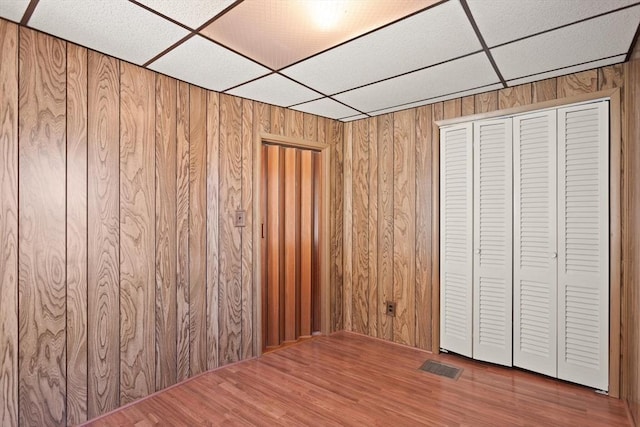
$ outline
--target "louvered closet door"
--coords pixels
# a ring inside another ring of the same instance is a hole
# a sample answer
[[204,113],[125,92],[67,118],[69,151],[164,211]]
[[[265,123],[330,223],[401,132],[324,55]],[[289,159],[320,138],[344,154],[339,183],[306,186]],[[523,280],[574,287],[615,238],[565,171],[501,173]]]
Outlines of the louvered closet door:
[[557,209],[556,159],[557,141],[556,110],[513,117],[514,143],[514,299],[513,322],[514,333],[513,354],[513,365],[554,377],[557,373],[556,361],[557,349]]
[[473,303],[473,358],[504,365],[511,366],[512,362],[512,158],[512,119],[503,119],[475,122],[473,131],[474,149],[474,236]]
[[472,124],[470,123],[441,129],[440,137],[441,149],[440,215],[441,253],[440,285],[441,311],[441,347],[448,350],[470,357],[472,352],[472,254],[473,222],[472,218],[473,194]]
[[559,334],[558,345],[558,377],[567,380],[604,390],[608,390],[609,247],[609,193],[608,172],[609,156],[608,102],[603,102],[558,109],[558,230],[559,234],[558,285]]

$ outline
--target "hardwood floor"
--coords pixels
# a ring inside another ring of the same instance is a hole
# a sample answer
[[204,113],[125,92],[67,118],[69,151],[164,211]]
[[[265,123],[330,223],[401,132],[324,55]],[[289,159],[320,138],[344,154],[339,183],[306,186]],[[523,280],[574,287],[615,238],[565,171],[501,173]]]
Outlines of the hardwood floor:
[[[328,337],[320,337],[264,355],[260,358],[231,365],[202,375],[90,423],[94,426],[202,425],[403,425],[544,426],[630,426],[623,401],[596,394],[593,390],[518,370],[499,367],[447,354],[436,355],[352,333],[341,332]],[[433,359],[465,369],[457,381],[424,372],[418,369],[426,359]]]

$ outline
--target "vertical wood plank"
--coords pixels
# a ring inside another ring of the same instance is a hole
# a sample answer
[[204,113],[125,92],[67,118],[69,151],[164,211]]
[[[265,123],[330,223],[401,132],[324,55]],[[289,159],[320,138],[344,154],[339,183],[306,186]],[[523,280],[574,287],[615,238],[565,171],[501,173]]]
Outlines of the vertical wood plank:
[[155,195],[155,128],[154,124],[155,108],[155,80],[152,72],[127,63],[121,62],[120,119],[120,255],[120,334],[121,338],[120,383],[121,404],[126,404],[155,391]]
[[378,337],[388,340],[393,340],[394,318],[385,315],[386,301],[392,301],[394,297],[393,287],[394,283],[393,258],[394,242],[394,155],[393,114],[386,114],[377,117],[378,135],[377,139],[379,164],[378,177],[378,216],[377,220],[378,228],[378,294],[379,308]]
[[497,91],[490,91],[475,95],[475,114],[494,111],[498,109],[498,95]]
[[344,124],[334,121],[330,124],[330,138],[333,152],[331,158],[331,174],[330,191],[332,198],[332,205],[330,209],[332,213],[331,231],[332,235],[331,256],[333,264],[331,270],[331,280],[330,299],[333,305],[332,312],[332,329],[334,331],[343,329],[343,292],[343,207],[344,197],[343,152],[343,145]]
[[286,135],[285,118],[285,107],[270,106],[271,111],[270,128],[270,133],[278,135]]
[[[427,350],[431,350],[432,338],[432,319],[431,314],[432,310],[431,277],[432,238],[431,234],[432,226],[431,220],[432,184],[432,149],[431,145],[432,137],[432,106],[419,107],[416,111],[416,171],[415,184],[416,198],[415,251],[416,321],[416,331],[415,346]],[[473,114],[473,110],[469,109],[462,114]],[[473,102],[470,108],[474,108]]]
[[272,115],[271,110],[271,105],[259,102],[256,103],[257,114],[259,118],[258,121],[259,131],[262,132],[271,133],[271,119]]
[[190,346],[189,285],[190,281],[189,274],[189,202],[190,196],[189,192],[190,172],[190,120],[189,109],[190,103],[189,84],[179,81],[177,85],[176,126],[177,131],[176,164],[176,238],[177,242],[176,253],[176,269],[177,305],[176,310],[177,318],[176,322],[177,334],[177,380],[181,381],[190,377]]
[[[303,134],[303,138],[308,141],[320,141],[319,134],[318,135],[319,128],[318,123],[320,119],[324,119],[311,114],[305,113],[303,115],[303,127],[304,131]],[[325,142],[323,138],[321,142]]]
[[416,198],[415,193],[416,160],[415,141],[416,117],[414,109],[394,113],[394,214],[393,218],[394,232],[393,268],[394,274],[394,299],[397,304],[393,335],[394,341],[411,346],[415,346],[415,323],[416,317],[415,308],[415,219]]
[[[440,256],[439,252],[440,232],[440,219],[439,215],[440,207],[439,203],[440,199],[439,188],[440,190],[440,157],[439,128],[433,122],[443,119],[444,111],[442,103],[436,103],[432,105],[432,125],[431,148],[432,155],[431,188],[431,227],[432,231],[431,235],[432,249],[431,274],[432,328],[431,332],[432,338],[431,350],[436,353],[439,352],[440,334],[439,324],[440,314],[440,284],[439,280],[440,272]],[[480,104],[481,108],[491,108],[492,102],[488,105],[483,101]],[[478,111],[478,98],[476,94],[476,114]],[[495,99],[497,108],[497,93]]]
[[379,308],[378,287],[378,160],[378,122],[376,118],[368,118],[369,126],[369,144],[368,148],[369,152],[369,195],[368,230],[369,235],[368,248],[368,276],[369,280],[368,289],[369,294],[368,307],[369,327],[368,334],[374,337],[378,337],[379,318],[384,315]]
[[206,126],[207,98],[204,90],[194,86],[190,86],[189,129],[189,162],[190,166],[189,179],[189,300],[190,338],[190,372],[191,376],[204,372],[207,368],[208,359],[207,354],[207,342],[206,319],[207,314],[206,283],[206,263],[207,259],[206,248],[206,163],[207,159],[206,148],[206,139],[207,131]]
[[352,331],[352,321],[353,291],[352,287],[353,279],[352,273],[353,257],[353,171],[352,163],[353,155],[353,122],[344,124],[344,155],[343,174],[344,178],[343,237],[343,248],[344,252],[343,267],[343,326],[345,330]]
[[298,220],[300,207],[300,201],[298,197],[298,181],[296,171],[296,148],[281,148],[284,152],[284,182],[281,188],[284,192],[284,204],[285,208],[283,213],[284,239],[284,287],[284,341],[295,341],[297,337],[296,325],[297,321],[296,309],[298,297],[297,290],[299,281],[296,272],[299,267],[296,262],[299,251],[299,224]]
[[462,113],[462,105],[461,98],[452,99],[445,102],[444,100],[443,105],[445,118],[460,117]]
[[322,177],[324,171],[323,167],[322,153],[313,151],[312,154],[313,175],[312,180],[313,185],[312,198],[312,211],[313,215],[312,222],[312,277],[311,296],[312,316],[311,333],[320,332],[322,328],[321,321],[321,309],[323,304],[321,290],[322,264],[323,263],[321,249],[323,239],[320,228],[322,223],[324,212],[323,205],[324,185]]
[[557,99],[557,83],[556,78],[551,78],[532,83],[532,103],[536,103],[551,100]]
[[19,230],[18,284],[19,288],[19,397],[20,425],[64,425],[66,421],[66,345],[65,302],[66,298],[65,277],[65,183],[66,49],[64,41],[21,27],[19,45]]
[[473,115],[475,112],[475,96],[471,95],[462,98],[462,102],[461,111],[462,116]]
[[[300,185],[300,290],[300,337],[306,337],[311,336],[311,323],[312,317],[311,306],[312,258],[313,234],[313,171],[312,152],[309,150],[300,150],[300,174],[301,178]],[[290,245],[289,240],[286,245]]]
[[207,272],[207,357],[207,366],[209,370],[213,369],[219,366],[219,250],[219,112],[219,93],[208,90],[207,113],[207,170],[206,174],[207,186],[207,205],[206,234],[207,260],[206,264]]
[[280,329],[279,325],[280,311],[280,238],[280,183],[279,179],[280,173],[280,147],[269,145],[266,150],[267,199],[267,250],[266,254],[267,274],[266,317],[268,323],[262,327],[267,328],[266,337],[266,347],[272,347],[280,345]]
[[365,119],[353,122],[353,217],[353,240],[352,244],[353,258],[353,270],[352,291],[353,299],[352,306],[353,314],[352,327],[355,332],[368,333],[369,311],[369,278],[368,274],[369,230],[368,218],[369,208],[368,203],[369,181],[369,121]]
[[532,96],[531,91],[531,83],[505,88],[498,91],[498,109],[504,109],[523,105],[527,105],[531,103]]
[[176,80],[156,73],[156,126],[155,130],[156,190],[155,222],[156,230],[156,327],[155,333],[156,347],[156,389],[161,390],[177,382],[177,361],[176,356],[177,346],[177,320],[176,310],[177,304],[176,267],[177,256],[176,243],[176,164],[177,131],[176,126],[177,84]]
[[558,77],[557,80],[557,92],[558,98],[562,98],[585,93],[597,92],[598,76],[597,70],[594,69]]
[[88,55],[88,188],[87,201],[88,213],[88,251],[87,255],[88,271],[88,314],[87,318],[88,376],[88,419],[92,418],[114,409],[120,405],[119,389],[120,367],[120,340],[119,335],[120,317],[120,235],[119,188],[120,154],[119,149],[120,127],[119,119],[120,111],[119,96],[120,78],[119,61],[89,50]]
[[302,139],[304,135],[304,113],[302,112],[290,109],[285,109],[285,135],[289,137]]
[[242,143],[241,139],[242,119],[242,107],[240,98],[224,95],[220,95],[220,210],[226,214],[220,216],[219,224],[220,240],[220,294],[219,298],[220,358],[220,364],[226,364],[240,360],[242,327],[241,323],[242,311],[241,262],[241,236],[240,229],[234,226],[232,214],[241,207],[241,169]]
[[242,246],[242,264],[241,269],[242,279],[242,340],[241,359],[251,358],[255,354],[254,347],[253,330],[255,326],[253,320],[254,305],[253,262],[253,187],[253,156],[254,102],[246,99],[242,101],[242,174],[241,181],[242,193],[241,197],[242,209],[245,213],[245,226],[242,230],[241,242]]
[[67,425],[76,425],[87,420],[87,199],[87,50],[75,45],[67,44],[67,168],[66,173],[67,191],[66,207],[67,215],[67,302]]
[[0,20],[0,61],[3,65],[0,69],[0,189],[2,196],[0,200],[0,239],[3,243],[0,255],[0,327],[0,426],[13,426],[18,424],[18,265],[17,251],[18,247],[18,26],[5,20]]

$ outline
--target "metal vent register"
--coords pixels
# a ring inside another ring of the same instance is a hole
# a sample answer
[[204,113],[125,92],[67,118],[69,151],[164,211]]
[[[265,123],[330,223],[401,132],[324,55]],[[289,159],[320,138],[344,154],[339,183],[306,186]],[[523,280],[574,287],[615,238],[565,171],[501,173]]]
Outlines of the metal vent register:
[[434,374],[452,379],[457,380],[462,373],[464,369],[451,366],[432,360],[428,360],[419,368],[422,370]]

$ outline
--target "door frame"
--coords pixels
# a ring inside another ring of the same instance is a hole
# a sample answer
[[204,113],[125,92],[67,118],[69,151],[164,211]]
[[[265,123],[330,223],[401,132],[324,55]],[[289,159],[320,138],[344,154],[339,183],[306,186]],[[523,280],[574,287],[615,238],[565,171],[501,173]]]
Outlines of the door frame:
[[[322,163],[321,168],[321,191],[319,195],[321,203],[319,226],[320,246],[319,258],[320,270],[320,316],[321,334],[326,335],[330,333],[330,302],[329,271],[330,259],[329,206],[331,145],[327,144],[263,132],[259,132],[254,139],[253,148],[253,188],[259,191],[262,187],[262,147],[265,143],[279,146],[313,150],[320,153]],[[256,326],[253,331],[253,338],[256,343],[257,355],[262,355],[262,290],[261,225],[261,197],[253,197],[252,229],[253,243],[252,253],[254,266],[253,273],[255,302],[253,313],[253,322]]]
[[[620,88],[614,88],[506,109],[454,118],[435,121],[435,137],[432,143],[432,233],[434,241],[440,242],[440,134],[439,130],[441,126],[518,114],[540,110],[561,107],[566,105],[599,100],[609,100],[609,150],[610,154],[609,165],[609,366],[609,396],[620,398],[621,316],[622,246],[621,175],[622,123],[622,110]],[[432,352],[438,355],[440,348],[440,247],[438,243],[432,252]]]

